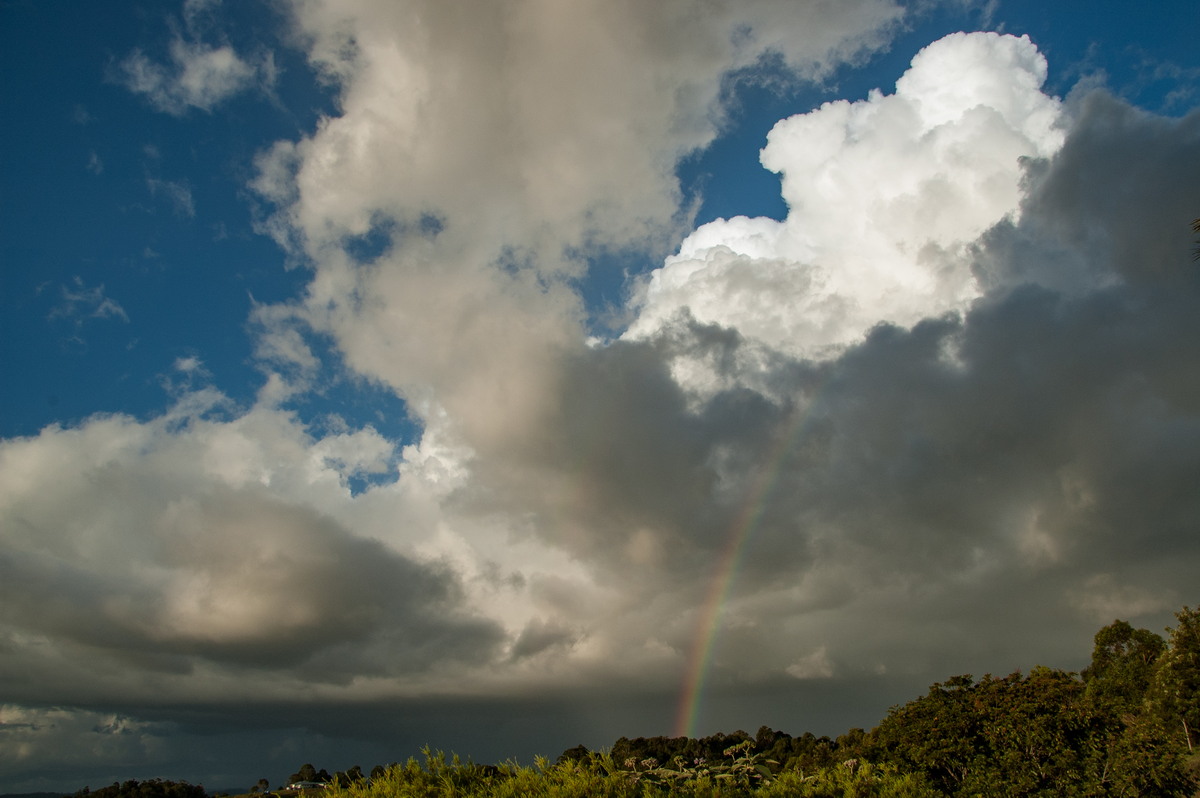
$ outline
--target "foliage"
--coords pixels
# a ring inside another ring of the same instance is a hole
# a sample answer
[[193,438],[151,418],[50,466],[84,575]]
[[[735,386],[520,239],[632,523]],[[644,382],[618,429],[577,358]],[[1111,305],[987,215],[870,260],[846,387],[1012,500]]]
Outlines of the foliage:
[[865,751],[880,761],[893,764],[903,772],[922,773],[941,794],[971,796],[1050,795],[1187,796],[1197,792],[1200,761],[1194,754],[1195,730],[1200,724],[1200,613],[1184,607],[1176,616],[1179,622],[1166,643],[1157,635],[1117,620],[1096,634],[1091,665],[1079,674],[1039,667],[1024,676],[1018,672],[999,679],[988,675],[976,683],[968,674],[932,686],[928,695],[893,709],[871,736]]
[[[799,769],[811,771],[830,766],[840,761],[857,756],[860,752],[853,744],[863,734],[861,730],[853,730],[836,741],[824,736],[818,738],[809,732],[797,738],[763,725],[753,738],[755,750],[765,758],[781,763],[782,769]],[[718,761],[727,749],[751,739],[747,733],[740,730],[728,735],[720,734],[702,738],[677,738],[659,737],[630,739],[623,737],[618,739],[610,750],[614,761],[623,762],[631,758],[638,760],[653,758],[660,762],[672,762],[681,757],[686,763],[697,760]],[[577,756],[582,747],[578,747],[562,754]]]
[[158,779],[144,781],[130,780],[120,783],[114,783],[110,786],[91,791],[87,786],[74,794],[74,798],[207,798],[204,788],[198,785],[192,785],[187,782],[166,781]]
[[1194,752],[1200,737],[1200,607],[1192,609],[1185,606],[1176,614],[1177,626],[1170,630],[1170,646],[1156,662],[1150,688],[1151,706],[1165,725],[1178,729],[1180,741],[1190,752]]
[[318,771],[311,763],[305,763],[294,773],[289,776],[288,780],[288,784],[299,782],[313,782],[328,783],[332,781],[333,777],[323,768]]
[[1166,648],[1166,643],[1160,636],[1144,629],[1135,629],[1127,622],[1118,620],[1100,630],[1095,636],[1091,664],[1081,674],[1086,684],[1089,697],[1097,706],[1109,705],[1110,709],[1120,712],[1138,711],[1146,692],[1155,664]]
[[778,762],[752,752],[755,745],[754,740],[746,739],[722,751],[723,758],[714,760],[698,757],[689,762],[682,756],[676,756],[670,766],[660,766],[657,760],[652,757],[639,760],[631,756],[623,762],[624,769],[616,773],[617,777],[623,777],[633,784],[644,783],[677,788],[698,783],[718,785],[730,790],[737,789],[747,791],[754,787],[771,783],[775,775],[770,766],[778,766]]
[[800,770],[785,771],[765,789],[754,794],[761,796],[809,798],[934,798],[943,794],[931,786],[921,773],[901,773],[893,764],[878,765],[855,759],[850,759],[836,765],[822,769],[807,775]]
[[718,761],[685,761],[680,757],[665,767],[652,758],[616,763],[610,754],[571,750],[576,756],[559,758],[554,764],[540,758],[533,767],[521,767],[513,763],[496,766],[480,766],[426,750],[424,765],[413,759],[385,770],[378,777],[347,787],[331,787],[326,793],[327,798],[416,798],[494,796],[501,798],[536,797],[656,798],[675,795],[684,798],[740,798],[744,796],[819,798],[850,796],[854,798],[926,798],[939,795],[917,774],[901,774],[895,767],[851,760],[808,774],[794,769],[778,769],[778,764],[753,751],[756,741],[746,739],[729,747]]

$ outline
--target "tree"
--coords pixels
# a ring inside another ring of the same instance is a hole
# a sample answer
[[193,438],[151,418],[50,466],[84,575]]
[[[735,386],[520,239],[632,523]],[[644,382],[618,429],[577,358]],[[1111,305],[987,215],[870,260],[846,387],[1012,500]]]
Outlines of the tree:
[[962,783],[967,780],[982,755],[980,719],[975,707],[973,678],[969,675],[959,675],[945,682],[932,685],[927,695],[891,710],[873,734],[875,754],[899,765],[902,769],[923,772],[932,784],[947,794],[954,794]]
[[1123,713],[1140,711],[1141,703],[1149,687],[1155,664],[1166,648],[1166,642],[1158,635],[1145,629],[1136,629],[1124,621],[1118,620],[1096,632],[1091,663],[1082,673],[1087,689],[1088,696],[1096,705],[1096,710],[1111,711],[1118,716]]
[[588,760],[592,753],[582,743],[574,747],[565,750],[557,757],[556,764],[560,764],[574,762],[584,762]]
[[345,771],[339,771],[334,774],[331,781],[338,786],[344,788],[361,781],[365,778],[360,765],[354,765]]
[[292,774],[289,778],[288,784],[304,781],[318,781],[318,772],[311,763],[305,763],[299,768],[297,772]]
[[75,794],[77,798],[85,796],[89,798],[209,798],[201,785],[192,785],[186,782],[167,781],[159,779],[145,781],[129,780],[123,783],[115,783],[108,787],[92,791],[87,788]]
[[1151,700],[1165,722],[1176,729],[1188,752],[1195,752],[1200,732],[1200,607],[1192,609],[1186,606],[1175,614],[1178,624],[1174,629],[1169,629],[1169,646],[1157,662],[1152,679]]
[[1026,676],[1016,673],[1004,678],[985,677],[976,688],[975,708],[981,716],[980,728],[987,758],[973,770],[973,783],[964,792],[969,794],[1024,795],[1062,795],[1082,781],[1087,757],[1093,746],[1093,730],[1083,700],[1084,686],[1073,673],[1038,666]]
[[1037,666],[1026,677],[1017,672],[1005,677],[985,676],[977,683],[969,676],[960,676],[932,687],[928,695],[892,710],[863,747],[865,757],[897,765],[901,772],[916,772],[944,794],[971,796],[1050,795],[1080,794],[1086,782],[1094,782],[1093,751],[1104,748],[1105,731],[1097,728],[1084,700],[1085,686],[1073,673]]
[[1105,768],[1096,782],[1104,794],[1142,798],[1174,798],[1191,794],[1197,785],[1186,773],[1185,751],[1159,717],[1149,711],[1138,715],[1125,716],[1119,734],[1111,736],[1105,751]]

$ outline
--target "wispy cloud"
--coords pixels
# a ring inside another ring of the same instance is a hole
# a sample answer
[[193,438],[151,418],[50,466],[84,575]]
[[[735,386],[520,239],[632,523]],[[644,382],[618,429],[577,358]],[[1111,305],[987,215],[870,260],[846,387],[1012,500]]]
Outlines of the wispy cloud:
[[190,185],[185,181],[173,181],[147,177],[146,184],[152,196],[165,198],[171,206],[174,213],[178,216],[186,218],[195,218],[195,208]]
[[117,319],[129,323],[129,318],[123,307],[116,300],[106,295],[104,284],[88,288],[80,276],[75,276],[71,284],[60,286],[61,300],[50,310],[49,319],[68,319],[80,324],[87,320],[102,319]]
[[170,46],[171,65],[167,66],[151,61],[142,51],[134,51],[122,62],[121,67],[125,85],[132,91],[143,95],[160,110],[179,116],[191,108],[209,111],[220,102],[253,85],[258,69],[239,57],[229,45],[214,47],[206,44],[176,40]]
[[229,43],[213,44],[203,41],[213,33],[214,13],[220,2],[187,0],[184,4],[184,32],[176,30],[168,48],[168,63],[163,63],[153,59],[141,50],[133,50],[118,66],[119,80],[131,91],[144,96],[160,111],[179,116],[194,108],[207,112],[236,94],[251,88],[269,89],[275,81],[275,70],[271,53],[263,52],[250,59],[238,54]]

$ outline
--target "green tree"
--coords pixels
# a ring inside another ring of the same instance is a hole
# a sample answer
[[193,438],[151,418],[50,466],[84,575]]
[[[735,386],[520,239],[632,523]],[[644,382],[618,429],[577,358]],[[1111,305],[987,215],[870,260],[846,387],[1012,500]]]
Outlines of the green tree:
[[932,685],[927,695],[891,710],[872,735],[874,754],[896,764],[903,770],[911,770],[923,773],[933,785],[947,794],[954,794],[980,764],[982,754],[980,718],[974,707],[974,683],[971,675],[959,675],[945,682]]
[[1185,751],[1156,714],[1148,711],[1138,715],[1125,716],[1119,733],[1110,736],[1104,762],[1106,767],[1094,782],[1103,790],[1100,794],[1138,798],[1176,798],[1192,794],[1196,785],[1186,772]]
[[1084,699],[1085,685],[1072,673],[1038,666],[1026,677],[1018,672],[1002,678],[986,675],[977,684],[968,676],[956,677],[943,684],[934,684],[928,695],[892,710],[871,736],[864,748],[866,758],[896,765],[900,772],[917,772],[945,794],[971,796],[1013,796],[1086,794],[1093,751],[1103,746],[1104,730],[1097,727]]
[[1200,731],[1200,607],[1192,609],[1186,606],[1175,614],[1178,623],[1174,629],[1169,629],[1169,647],[1157,661],[1152,680],[1151,699],[1154,707],[1168,727],[1175,728],[1180,740],[1189,752],[1195,751]]
[[1091,663],[1082,673],[1089,699],[1095,702],[1098,710],[1111,711],[1119,714],[1139,711],[1151,680],[1156,662],[1166,649],[1166,642],[1158,635],[1145,629],[1136,629],[1124,621],[1118,620],[1096,632]]
[[1091,747],[1093,730],[1083,699],[1084,687],[1073,673],[1036,666],[1027,676],[1015,673],[1003,678],[986,677],[977,685],[974,705],[980,716],[980,735],[984,743],[983,757],[962,790],[965,794],[1000,795],[1068,795],[1083,781],[1087,754]]

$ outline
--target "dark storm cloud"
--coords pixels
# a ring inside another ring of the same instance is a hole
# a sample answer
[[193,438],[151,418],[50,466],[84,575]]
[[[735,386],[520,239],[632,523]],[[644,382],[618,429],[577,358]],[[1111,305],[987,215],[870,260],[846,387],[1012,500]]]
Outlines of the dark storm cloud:
[[[1200,114],[1174,121],[1143,114],[1100,92],[1077,100],[1077,117],[1061,152],[1048,163],[1033,165],[1020,221],[1003,223],[985,235],[975,253],[977,267],[994,287],[965,314],[920,322],[910,330],[882,325],[828,366],[828,379],[792,455],[740,578],[748,595],[759,585],[814,583],[810,600],[824,607],[874,605],[881,622],[909,632],[933,626],[919,645],[950,657],[972,625],[986,618],[1011,649],[1041,621],[1079,638],[1110,617],[1158,613],[1191,599],[1193,567],[1200,555],[1200,501],[1194,489],[1200,469],[1200,277],[1189,257],[1188,221],[1200,207]],[[880,623],[860,621],[849,627],[834,652],[872,647],[849,639]],[[754,606],[780,618],[804,612],[803,602]],[[1041,635],[1033,650],[1054,651],[1051,633]],[[841,576],[831,584],[820,576],[826,568]],[[1020,621],[1001,621],[989,605]]]
[[661,351],[651,344],[618,342],[602,349],[583,349],[566,359],[560,372],[560,389],[552,415],[539,419],[538,434],[523,441],[521,448],[505,450],[504,457],[480,469],[479,478],[497,485],[486,494],[514,508],[538,506],[537,528],[557,546],[563,546],[592,561],[615,560],[621,567],[654,565],[661,568],[668,549],[712,535],[711,522],[705,518],[716,476],[706,459],[722,432],[722,426],[688,413],[685,394],[671,377]]
[[[1177,121],[1147,115],[1101,93],[1073,99],[1071,132],[1058,156],[1030,163],[1020,216],[995,226],[968,253],[988,291],[963,313],[927,319],[909,328],[881,324],[838,357],[818,363],[765,352],[733,331],[684,320],[651,339],[582,352],[561,371],[560,412],[544,419],[513,470],[480,468],[476,487],[492,483],[513,506],[539,507],[533,526],[549,541],[610,572],[643,600],[644,620],[681,651],[694,629],[669,618],[670,608],[684,613],[709,586],[714,560],[744,524],[752,524],[734,583],[724,667],[729,672],[768,674],[827,656],[833,673],[917,669],[939,679],[938,663],[974,668],[992,657],[1079,657],[1096,626],[1114,618],[1159,615],[1189,599],[1200,503],[1193,488],[1200,474],[1200,282],[1190,258],[1189,220],[1199,205],[1197,114]],[[693,397],[670,376],[681,357],[704,364],[724,388]]]
[[1200,165],[1195,157],[1200,135],[1200,114],[1194,112],[1180,119],[1157,116],[1135,108],[1100,89],[1071,96],[1068,104],[1076,118],[1063,150],[1051,161],[1028,163],[1027,189],[1020,224],[1002,223],[985,235],[976,263],[978,277],[992,287],[1032,282],[1067,292],[1085,290],[1118,276],[1130,282],[1169,283],[1189,276],[1192,271],[1179,268],[1179,255],[1188,245],[1189,222],[1200,212]]
[[[927,319],[908,329],[883,323],[838,357],[820,363],[795,359],[756,346],[733,330],[683,319],[651,339],[578,352],[560,370],[557,413],[539,419],[539,431],[492,468],[482,463],[472,487],[493,486],[510,508],[534,507],[533,528],[659,607],[683,610],[707,589],[715,558],[745,523],[754,524],[741,556],[729,618],[749,623],[730,633],[730,662],[767,674],[826,645],[834,669],[913,668],[1019,650],[1031,627],[1045,655],[1079,654],[1078,642],[1111,616],[1159,614],[1188,599],[1190,566],[1200,554],[1194,531],[1200,508],[1193,486],[1200,475],[1200,282],[1189,258],[1190,220],[1197,197],[1197,114],[1179,121],[1153,117],[1099,92],[1071,100],[1071,133],[1056,157],[1027,163],[1026,195],[1019,216],[990,229],[968,254],[987,291],[963,313]],[[718,388],[697,399],[677,383],[670,370],[682,360],[704,363]],[[693,629],[659,617],[658,634],[682,651]],[[994,630],[993,639],[963,647],[980,622]],[[813,632],[821,636],[808,648],[787,642]]]
[[[495,625],[459,608],[463,598],[455,573],[435,564],[418,564],[375,541],[356,537],[331,518],[297,504],[285,503],[260,488],[186,484],[166,469],[153,470],[127,461],[62,474],[55,502],[30,494],[17,497],[3,513],[7,547],[0,562],[3,621],[14,656],[5,658],[6,681],[16,690],[8,697],[47,700],[65,691],[103,696],[137,690],[137,673],[145,669],[166,679],[222,669],[276,672],[289,681],[345,683],[349,678],[418,673],[445,663],[480,661],[501,639]],[[90,688],[73,684],[78,656],[91,662]],[[12,643],[30,636],[53,642],[51,647],[23,648]],[[33,683],[20,676],[33,668],[41,677]],[[193,688],[180,682],[170,689],[188,692]]]

